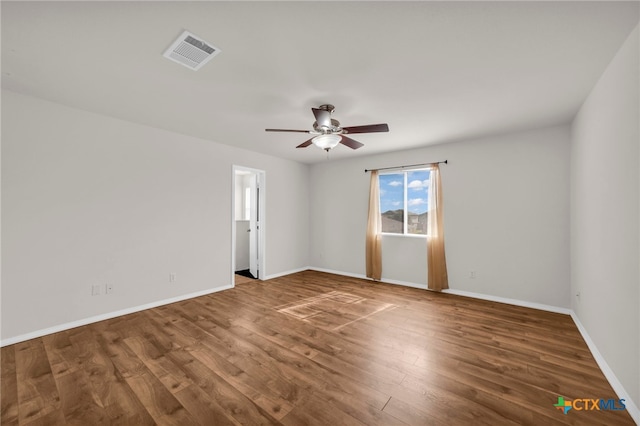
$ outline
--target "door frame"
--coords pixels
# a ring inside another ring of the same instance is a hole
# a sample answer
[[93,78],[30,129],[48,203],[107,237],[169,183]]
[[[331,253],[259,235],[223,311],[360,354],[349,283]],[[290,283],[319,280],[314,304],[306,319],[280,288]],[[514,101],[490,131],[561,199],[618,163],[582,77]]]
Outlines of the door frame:
[[249,172],[257,175],[258,193],[258,242],[257,246],[258,262],[258,279],[262,280],[266,275],[265,265],[266,249],[266,223],[265,219],[266,215],[266,174],[264,170],[257,169],[238,165],[232,165],[231,217],[231,228],[232,232],[231,239],[231,250],[230,281],[232,286],[235,286],[236,240],[236,222],[235,218],[236,212],[236,199],[235,195],[236,179],[236,171],[242,171]]

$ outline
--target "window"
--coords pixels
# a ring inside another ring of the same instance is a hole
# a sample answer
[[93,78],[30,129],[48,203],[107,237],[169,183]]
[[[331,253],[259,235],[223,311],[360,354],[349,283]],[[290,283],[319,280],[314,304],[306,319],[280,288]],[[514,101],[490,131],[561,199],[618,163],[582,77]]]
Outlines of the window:
[[427,215],[429,191],[429,182],[430,170],[422,169],[383,174],[379,175],[380,208],[382,233],[408,235],[427,235]]

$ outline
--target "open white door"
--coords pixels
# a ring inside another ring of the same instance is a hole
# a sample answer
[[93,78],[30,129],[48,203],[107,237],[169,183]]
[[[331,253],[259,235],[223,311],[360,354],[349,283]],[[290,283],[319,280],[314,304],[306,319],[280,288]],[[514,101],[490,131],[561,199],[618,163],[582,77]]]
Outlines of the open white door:
[[250,196],[249,197],[250,206],[249,223],[249,271],[254,278],[259,278],[259,242],[259,209],[258,205],[259,199],[259,193],[258,174],[251,174],[249,181]]
[[241,272],[249,272],[254,278],[263,279],[266,273],[265,264],[265,216],[266,176],[264,171],[246,167],[234,165],[232,169],[233,176],[232,189],[232,221],[231,225],[232,235],[231,282],[235,283],[235,274]]

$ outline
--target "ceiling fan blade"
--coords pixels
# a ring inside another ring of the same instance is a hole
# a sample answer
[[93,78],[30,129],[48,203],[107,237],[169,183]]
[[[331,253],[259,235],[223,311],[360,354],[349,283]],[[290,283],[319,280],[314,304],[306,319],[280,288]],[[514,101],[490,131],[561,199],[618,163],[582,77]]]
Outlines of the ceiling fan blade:
[[368,125],[349,127],[343,127],[344,133],[365,133],[384,132],[388,132],[390,127],[385,123],[383,124]]
[[315,108],[311,108],[314,115],[319,126],[330,127],[331,127],[331,116],[330,112],[325,110]]
[[343,135],[341,135],[342,139],[340,143],[346,146],[355,150],[365,145],[361,143]]
[[310,139],[295,147],[298,148],[304,148],[312,144],[312,142],[313,138]]
[[265,129],[265,131],[270,132],[288,132],[307,133],[312,133],[311,131],[307,130],[301,130],[283,129]]

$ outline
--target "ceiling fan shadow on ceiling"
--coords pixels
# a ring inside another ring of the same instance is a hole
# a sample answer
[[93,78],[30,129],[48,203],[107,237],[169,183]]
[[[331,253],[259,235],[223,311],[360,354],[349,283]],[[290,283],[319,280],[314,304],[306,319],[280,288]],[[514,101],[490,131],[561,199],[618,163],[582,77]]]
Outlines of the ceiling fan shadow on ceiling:
[[270,129],[264,129],[268,132],[294,132],[311,134],[315,136],[299,145],[295,148],[304,148],[312,144],[328,152],[339,144],[344,145],[352,149],[357,149],[365,145],[347,136],[347,134],[365,133],[388,132],[389,128],[386,123],[380,124],[345,127],[341,127],[339,121],[330,117],[336,107],[329,104],[324,104],[316,108],[311,108],[316,120],[313,124],[313,130]]

